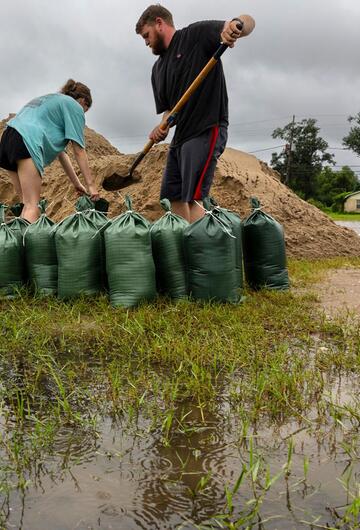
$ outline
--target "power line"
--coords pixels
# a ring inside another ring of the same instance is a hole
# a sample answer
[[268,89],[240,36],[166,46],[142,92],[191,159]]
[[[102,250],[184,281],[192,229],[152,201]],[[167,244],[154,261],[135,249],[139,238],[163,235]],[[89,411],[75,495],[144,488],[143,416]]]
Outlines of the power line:
[[283,144],[281,145],[276,146],[260,149],[259,149],[252,151],[246,151],[250,154],[256,153],[259,152],[266,151],[279,148],[285,146],[285,144]]

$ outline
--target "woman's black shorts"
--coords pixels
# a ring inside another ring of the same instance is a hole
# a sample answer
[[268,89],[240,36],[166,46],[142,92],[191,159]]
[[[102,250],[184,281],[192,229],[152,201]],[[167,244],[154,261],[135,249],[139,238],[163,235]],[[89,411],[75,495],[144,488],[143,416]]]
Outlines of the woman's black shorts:
[[0,167],[12,171],[17,171],[17,162],[22,159],[31,158],[30,154],[24,142],[22,137],[17,130],[13,128],[8,126],[5,130],[1,138],[0,143]]

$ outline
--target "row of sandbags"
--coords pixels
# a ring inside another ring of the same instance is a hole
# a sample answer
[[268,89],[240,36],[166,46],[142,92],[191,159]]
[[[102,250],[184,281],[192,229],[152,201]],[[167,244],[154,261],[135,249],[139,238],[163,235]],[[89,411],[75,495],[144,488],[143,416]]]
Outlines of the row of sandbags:
[[64,300],[81,294],[94,295],[105,289],[109,291],[110,300],[113,306],[133,307],[143,300],[153,300],[158,292],[177,300],[191,295],[193,299],[235,302],[240,301],[243,285],[243,247],[245,278],[252,288],[286,289],[289,285],[287,273],[283,229],[275,220],[262,211],[257,200],[252,200],[253,213],[242,223],[237,214],[220,207],[210,199],[204,200],[205,216],[192,224],[171,212],[170,202],[165,199],[160,201],[166,213],[152,225],[141,215],[133,211],[130,197],[125,198],[127,211],[112,220],[107,219],[105,201],[94,203],[85,195],[78,200],[75,213],[56,224],[45,215],[46,201],[39,202],[41,214],[37,222],[30,225],[17,216],[11,223],[5,224],[5,206],[0,204],[0,293],[11,296],[28,278],[39,294],[56,294]]

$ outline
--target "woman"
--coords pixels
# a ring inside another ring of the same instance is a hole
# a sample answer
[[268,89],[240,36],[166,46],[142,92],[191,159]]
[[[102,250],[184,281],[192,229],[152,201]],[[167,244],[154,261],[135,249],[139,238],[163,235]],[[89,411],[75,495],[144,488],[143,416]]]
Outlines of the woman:
[[[90,89],[82,83],[69,79],[59,93],[45,95],[34,99],[24,106],[14,118],[9,121],[0,141],[0,166],[8,171],[16,192],[19,196],[20,201],[25,204],[21,216],[31,223],[37,220],[39,216],[38,202],[40,198],[41,178],[45,168],[57,157],[70,180],[79,194],[89,193],[92,200],[97,200],[99,196],[94,180],[89,167],[84,138],[85,118],[84,114],[92,105]],[[71,142],[74,155],[85,180],[86,189],[81,183],[64,148]]]

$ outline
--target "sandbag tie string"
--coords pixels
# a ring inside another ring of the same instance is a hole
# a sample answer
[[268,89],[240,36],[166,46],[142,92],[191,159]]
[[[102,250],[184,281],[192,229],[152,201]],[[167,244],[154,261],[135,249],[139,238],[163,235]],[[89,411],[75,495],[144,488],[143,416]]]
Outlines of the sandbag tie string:
[[222,221],[210,210],[205,210],[205,215],[209,215],[213,217],[213,219],[217,221],[220,225],[224,232],[228,234],[231,238],[236,239],[236,235],[235,237],[229,230],[223,221]]
[[25,237],[28,230],[31,225],[30,223],[25,230],[23,236],[22,241],[23,243],[24,248],[25,246]]
[[99,233],[107,228],[111,223],[111,222],[109,219],[104,225],[97,230],[91,238],[92,239],[94,239]]
[[230,232],[225,224],[219,218],[214,215],[213,211],[209,210],[206,210],[203,205],[202,205],[197,201],[195,200],[194,202],[201,208],[204,210],[206,216],[207,215],[211,215],[214,219],[214,220],[218,222],[225,233],[226,233],[232,238],[236,239],[236,236],[235,236]]
[[66,217],[59,222],[60,223],[55,224],[53,228],[51,229],[50,234],[51,234],[57,230],[62,224],[64,221],[73,217],[76,215],[80,215],[84,212],[78,211]]

